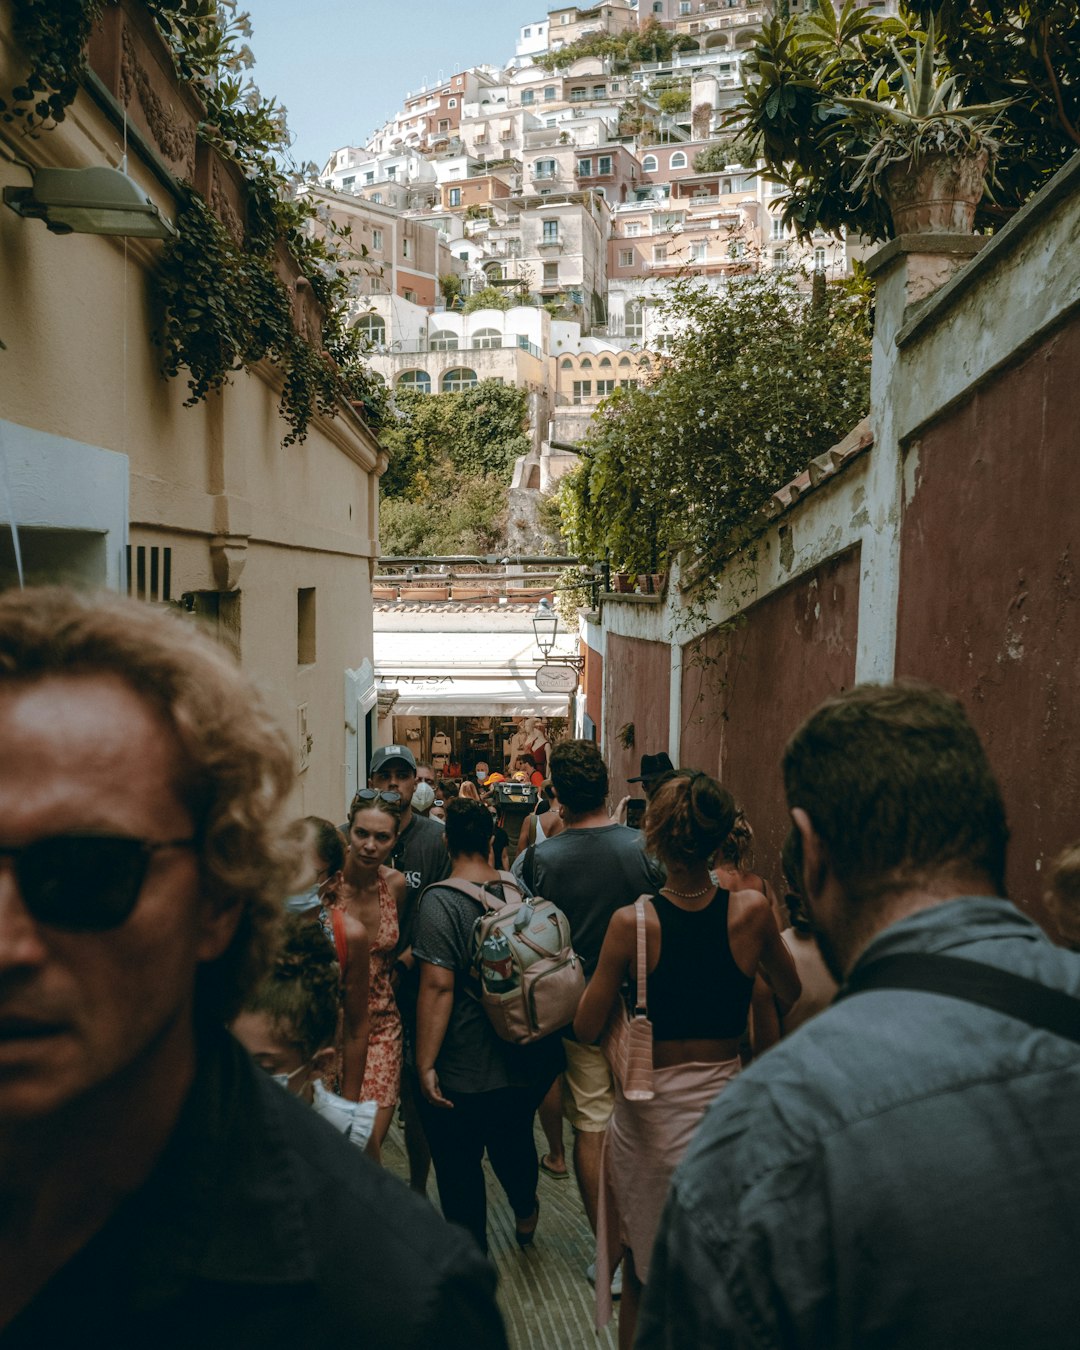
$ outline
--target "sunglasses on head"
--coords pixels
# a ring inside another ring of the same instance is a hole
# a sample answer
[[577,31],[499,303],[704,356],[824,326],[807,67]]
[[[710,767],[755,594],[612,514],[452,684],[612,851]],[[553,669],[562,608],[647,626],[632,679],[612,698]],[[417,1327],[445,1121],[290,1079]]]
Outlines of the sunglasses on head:
[[402,800],[401,794],[395,791],[385,791],[368,788],[357,791],[352,803],[381,801],[391,805],[398,805]]
[[153,855],[161,850],[193,847],[195,839],[151,841],[125,836],[67,834],[42,838],[21,847],[0,847],[0,858],[10,858],[23,903],[35,922],[71,931],[102,932],[122,925],[135,908]]

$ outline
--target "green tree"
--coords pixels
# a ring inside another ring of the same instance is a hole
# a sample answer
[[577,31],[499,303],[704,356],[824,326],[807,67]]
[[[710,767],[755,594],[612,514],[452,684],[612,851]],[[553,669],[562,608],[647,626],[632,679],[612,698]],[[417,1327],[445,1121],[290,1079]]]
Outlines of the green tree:
[[481,309],[489,309],[508,310],[514,302],[513,298],[503,289],[488,285],[471,295],[465,300],[463,312],[467,315]]
[[703,578],[716,577],[730,551],[755,528],[759,512],[769,496],[847,432],[866,413],[869,397],[869,332],[864,299],[842,287],[814,300],[789,277],[772,273],[743,278],[718,297],[694,280],[678,284],[664,319],[674,333],[670,358],[650,385],[634,391],[620,391],[601,404],[583,443],[582,463],[560,486],[560,518],[569,549],[585,558],[609,558],[616,570],[651,573],[684,551]]

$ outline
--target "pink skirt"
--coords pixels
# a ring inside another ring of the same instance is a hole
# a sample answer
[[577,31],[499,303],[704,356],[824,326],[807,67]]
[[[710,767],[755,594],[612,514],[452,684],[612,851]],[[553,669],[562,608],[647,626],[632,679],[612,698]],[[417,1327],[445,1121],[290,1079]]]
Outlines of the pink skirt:
[[690,1063],[654,1070],[655,1096],[650,1101],[628,1102],[616,1082],[616,1106],[604,1136],[598,1217],[596,1279],[596,1328],[602,1329],[612,1317],[611,1279],[626,1251],[632,1252],[637,1277],[646,1283],[653,1245],[672,1177],[709,1105],[741,1069],[738,1058],[716,1063]]

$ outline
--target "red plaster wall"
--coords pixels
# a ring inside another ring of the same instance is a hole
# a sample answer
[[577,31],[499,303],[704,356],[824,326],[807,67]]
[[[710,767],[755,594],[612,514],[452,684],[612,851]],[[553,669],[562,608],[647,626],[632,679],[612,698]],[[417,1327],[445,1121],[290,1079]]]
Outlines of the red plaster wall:
[[1080,837],[1080,524],[1075,477],[1080,458],[1080,421],[1077,416],[1077,377],[1080,370],[1080,319],[1074,321],[934,426],[911,451],[918,456],[915,494],[903,514],[897,672],[930,680],[960,695],[980,732],[1003,787],[1012,831],[1009,876],[1010,895],[1038,915],[1042,886],[1040,872],[1062,847]]
[[[604,755],[610,772],[612,805],[630,790],[626,779],[639,773],[641,756],[646,753],[654,754],[668,749],[670,695],[671,649],[667,644],[609,634],[607,638],[606,663],[609,674],[604,719]],[[634,723],[635,744],[626,750],[616,734],[625,723]]]
[[826,698],[853,685],[858,621],[860,551],[856,547],[809,572],[747,610],[743,621],[729,634],[715,634],[684,648],[681,764],[716,774],[746,812],[755,830],[755,866],[780,890],[779,852],[789,825],[779,765],[787,739],[803,719]]

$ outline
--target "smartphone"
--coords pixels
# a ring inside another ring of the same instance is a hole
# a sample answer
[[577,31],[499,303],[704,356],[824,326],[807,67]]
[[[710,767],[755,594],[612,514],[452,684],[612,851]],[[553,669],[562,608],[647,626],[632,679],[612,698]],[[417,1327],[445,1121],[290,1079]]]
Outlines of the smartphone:
[[647,803],[644,799],[632,799],[627,802],[626,822],[629,827],[636,829],[641,829],[646,809]]

